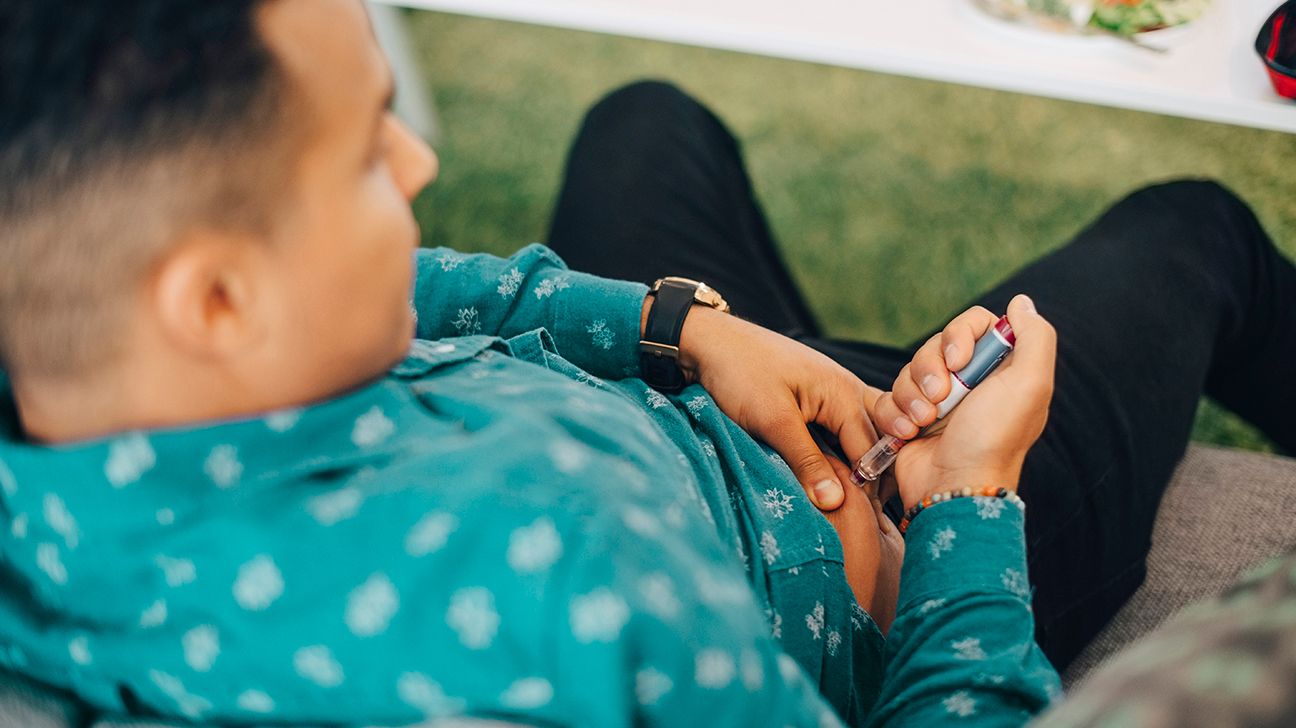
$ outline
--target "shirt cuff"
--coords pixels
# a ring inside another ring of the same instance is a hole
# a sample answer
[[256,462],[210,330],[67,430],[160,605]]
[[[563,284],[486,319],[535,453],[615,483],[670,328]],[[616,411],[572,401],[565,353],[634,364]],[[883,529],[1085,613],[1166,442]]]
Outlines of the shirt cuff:
[[1030,590],[1027,574],[1024,529],[1024,507],[1020,502],[999,498],[975,496],[942,501],[925,509],[911,522],[906,534],[906,547],[900,583],[899,611],[903,611],[914,603],[965,592],[1009,592],[1029,601]]
[[639,343],[641,332],[642,305],[649,289],[643,283],[608,279],[580,273],[567,273],[567,280],[579,294],[562,298],[556,311],[553,334],[560,353],[565,358],[593,374],[610,380],[639,376]]

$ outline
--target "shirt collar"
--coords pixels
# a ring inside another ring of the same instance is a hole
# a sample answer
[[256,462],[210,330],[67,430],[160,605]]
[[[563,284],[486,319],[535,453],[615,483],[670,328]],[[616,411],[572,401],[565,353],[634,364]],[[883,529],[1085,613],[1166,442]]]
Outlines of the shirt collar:
[[81,509],[125,505],[137,500],[142,504],[193,496],[210,497],[214,494],[244,492],[287,477],[307,475],[315,471],[354,467],[385,458],[402,447],[401,431],[405,421],[418,415],[405,384],[387,377],[325,402],[228,420],[190,424],[179,427],[125,432],[102,438],[50,445],[30,442],[23,437],[7,381],[0,390],[0,497],[11,514],[42,508],[48,493],[54,493],[70,507],[75,501]]

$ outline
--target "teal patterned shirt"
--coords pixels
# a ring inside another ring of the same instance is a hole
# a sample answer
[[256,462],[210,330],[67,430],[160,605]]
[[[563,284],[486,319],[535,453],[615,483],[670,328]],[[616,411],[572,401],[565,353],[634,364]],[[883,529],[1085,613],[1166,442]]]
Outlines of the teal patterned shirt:
[[417,335],[407,358],[384,377],[327,402],[236,420],[122,434],[101,440],[45,447],[24,441],[6,384],[0,419],[0,664],[76,693],[97,709],[219,723],[401,725],[461,713],[538,724],[589,726],[705,724],[716,726],[878,724],[932,725],[933,716],[997,726],[1042,710],[1058,681],[1032,640],[1020,510],[997,499],[968,499],[931,508],[911,527],[899,612],[889,645],[845,584],[840,542],[777,454],[736,427],[698,385],[667,397],[635,378],[640,311],[646,287],[572,272],[543,246],[530,246],[508,259],[436,249],[417,252]]

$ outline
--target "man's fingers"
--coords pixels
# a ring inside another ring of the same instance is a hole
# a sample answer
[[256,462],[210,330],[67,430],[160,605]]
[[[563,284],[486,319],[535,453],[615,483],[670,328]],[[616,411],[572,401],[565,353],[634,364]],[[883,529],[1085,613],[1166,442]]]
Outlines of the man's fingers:
[[[904,368],[896,379],[891,394],[893,401],[900,406],[911,421],[919,427],[925,426],[936,420],[937,412],[936,404],[948,396],[949,386],[949,377],[939,353],[935,353],[935,362],[926,362],[928,368],[940,371],[941,375],[926,374],[922,375],[923,385],[917,383],[919,376],[916,371],[920,364],[918,357]],[[939,382],[939,388],[932,384],[932,381]],[[938,352],[933,345],[930,352]]]
[[857,396],[853,399],[847,395],[830,397],[815,421],[835,434],[844,453],[852,462],[863,456],[879,438],[870,416],[866,402],[870,399],[867,388],[861,387]]
[[915,422],[920,425],[926,424],[929,415],[934,417],[934,405],[942,401],[950,393],[949,373],[950,368],[942,351],[942,344],[946,334],[942,333],[932,336],[916,351],[910,364],[898,376],[892,391]]
[[761,433],[766,441],[786,461],[814,504],[822,510],[834,510],[842,504],[844,497],[841,481],[812,437],[805,423],[797,417],[784,419]]
[[904,439],[910,438],[917,434],[918,428],[896,402],[892,393],[888,392],[880,396],[875,403],[874,411],[877,427],[885,433]]
[[937,405],[950,394],[950,371],[957,371],[968,363],[976,341],[997,322],[997,317],[985,308],[977,306],[965,311],[949,323],[941,332],[928,339],[915,353],[906,376],[903,371],[893,387],[894,398],[915,424],[924,426],[934,421]]
[[830,455],[826,455],[826,459],[838,478],[839,482],[846,483],[850,483],[850,468],[837,457]]

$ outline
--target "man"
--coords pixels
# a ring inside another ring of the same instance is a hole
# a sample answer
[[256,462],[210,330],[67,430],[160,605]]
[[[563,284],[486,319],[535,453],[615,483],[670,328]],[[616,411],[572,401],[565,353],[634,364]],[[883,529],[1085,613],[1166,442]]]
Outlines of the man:
[[[994,317],[974,308],[920,350],[886,396],[817,351],[707,306],[684,307],[674,320],[682,375],[702,383],[669,398],[642,382],[637,339],[651,335],[655,298],[642,285],[573,273],[538,246],[505,260],[431,250],[408,256],[416,238],[407,202],[435,174],[435,158],[385,111],[391,84],[358,2],[287,0],[210,5],[143,1],[70,11],[47,3],[6,6],[4,151],[6,236],[0,347],[12,394],[0,476],[9,524],[4,560],[13,595],[0,606],[6,665],[73,690],[97,708],[219,721],[393,723],[462,712],[532,721],[598,725],[690,719],[722,723],[920,720],[927,715],[1028,716],[1046,704],[1057,678],[1031,641],[1018,511],[993,498],[961,498],[916,519],[892,637],[890,670],[883,680],[881,633],[893,608],[899,539],[861,491],[844,490],[845,467],[819,451],[805,423],[824,426],[852,459],[874,441],[870,418],[905,437],[934,416],[921,408],[944,397],[924,377],[960,365]],[[1001,392],[973,393],[944,435],[909,448],[897,467],[900,493],[909,506],[954,485],[1015,489],[1026,451],[1039,434],[1052,385],[1052,331],[1024,297],[1007,306],[1020,348],[996,378]],[[573,215],[611,213],[570,203],[584,177],[572,169],[552,242],[578,256]],[[662,99],[658,88],[614,96],[590,121],[621,103]],[[751,288],[731,286],[739,314],[760,316]],[[842,504],[830,527],[795,488],[798,480],[822,508]],[[710,123],[677,95],[661,110]],[[419,340],[410,351],[412,282]],[[1125,568],[1117,553],[1092,569]],[[1056,499],[1085,495],[1065,486]]]

